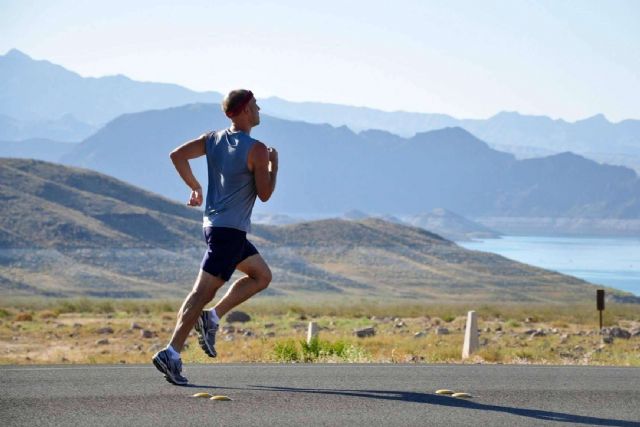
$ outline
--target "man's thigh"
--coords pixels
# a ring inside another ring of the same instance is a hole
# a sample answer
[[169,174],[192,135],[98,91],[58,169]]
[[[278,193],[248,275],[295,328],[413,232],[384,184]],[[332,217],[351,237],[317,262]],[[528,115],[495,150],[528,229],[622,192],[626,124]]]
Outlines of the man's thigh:
[[256,254],[246,258],[237,265],[236,269],[246,274],[251,277],[270,276],[271,272],[268,266],[260,254]]

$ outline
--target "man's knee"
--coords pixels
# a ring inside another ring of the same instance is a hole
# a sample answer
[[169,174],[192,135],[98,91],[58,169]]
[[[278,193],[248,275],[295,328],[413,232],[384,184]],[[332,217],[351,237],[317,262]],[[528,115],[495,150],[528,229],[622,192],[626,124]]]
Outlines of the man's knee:
[[221,277],[215,276],[203,270],[200,270],[198,277],[195,283],[191,292],[192,296],[198,299],[202,299],[213,298],[217,290],[224,285],[225,281]]
[[265,265],[265,267],[258,271],[256,275],[257,276],[253,278],[258,282],[260,289],[261,290],[262,290],[266,289],[271,282],[272,280],[272,273],[269,267]]

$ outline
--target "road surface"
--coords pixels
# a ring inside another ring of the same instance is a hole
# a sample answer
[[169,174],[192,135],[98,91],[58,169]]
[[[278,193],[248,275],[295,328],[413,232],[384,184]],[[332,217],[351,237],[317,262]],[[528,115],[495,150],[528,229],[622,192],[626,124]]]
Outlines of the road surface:
[[[184,373],[192,383],[188,388],[169,385],[152,365],[14,366],[0,366],[3,389],[0,398],[0,424],[4,426],[23,425],[33,426],[44,425],[76,426],[103,425],[131,426],[144,425],[301,426],[314,425],[337,426],[367,426],[480,425],[484,426],[571,425],[640,426],[640,368],[507,365],[335,364],[212,364],[186,365]],[[470,393],[474,398],[468,400],[436,395],[434,390],[442,388]],[[200,391],[231,397],[232,401],[222,402],[190,397]]]

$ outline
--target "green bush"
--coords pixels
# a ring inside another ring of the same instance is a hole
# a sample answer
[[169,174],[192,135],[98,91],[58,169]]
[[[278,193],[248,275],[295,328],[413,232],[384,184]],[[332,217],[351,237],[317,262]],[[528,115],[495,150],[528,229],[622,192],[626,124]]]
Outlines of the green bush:
[[305,361],[314,361],[319,358],[335,356],[340,358],[344,358],[346,349],[348,347],[346,343],[342,341],[338,341],[334,343],[321,340],[315,337],[308,343],[304,340],[300,341],[301,351],[301,359]]
[[59,306],[54,308],[60,313],[90,313],[94,312],[95,304],[90,300],[86,298],[81,298],[79,299],[63,300],[59,302]]
[[361,349],[342,341],[331,342],[319,339],[316,337],[308,343],[304,340],[297,341],[291,340],[276,342],[274,349],[274,356],[277,361],[291,362],[296,361],[313,362],[329,358],[336,357],[348,361],[360,361],[366,358],[365,352]]
[[274,355],[277,361],[286,362],[291,362],[298,361],[298,350],[297,352],[296,344],[294,340],[287,340],[287,341],[276,342],[274,349]]
[[95,311],[98,313],[114,313],[115,309],[112,302],[110,301],[101,301],[96,304]]

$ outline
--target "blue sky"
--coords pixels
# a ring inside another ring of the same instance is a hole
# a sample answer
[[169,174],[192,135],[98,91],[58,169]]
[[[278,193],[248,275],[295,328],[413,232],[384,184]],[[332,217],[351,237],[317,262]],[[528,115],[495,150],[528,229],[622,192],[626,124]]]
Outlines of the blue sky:
[[321,2],[283,1],[170,1],[54,1],[0,0],[0,55],[15,47],[35,58],[53,61],[84,76],[123,74],[138,80],[178,83],[192,89],[224,92],[235,87],[250,87],[258,97],[277,96],[296,101],[322,101],[392,110],[444,113],[463,118],[485,118],[504,110],[575,120],[603,112],[612,121],[640,117],[640,1],[602,0],[531,1],[527,0],[477,1],[325,1]]

